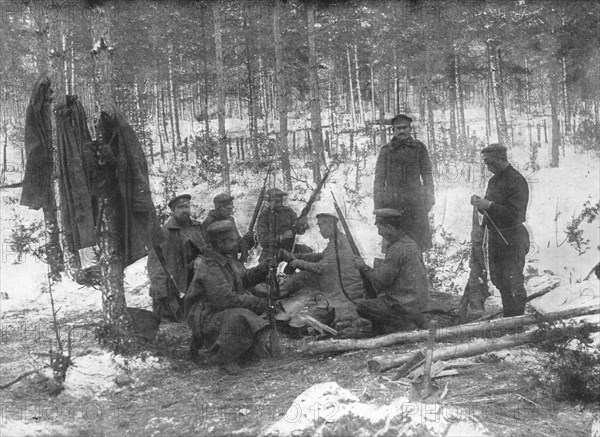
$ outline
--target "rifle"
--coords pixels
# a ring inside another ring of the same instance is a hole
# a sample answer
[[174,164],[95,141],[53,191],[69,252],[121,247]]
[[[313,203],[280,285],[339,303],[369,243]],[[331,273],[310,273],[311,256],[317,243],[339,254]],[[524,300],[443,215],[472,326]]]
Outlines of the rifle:
[[[307,217],[314,203],[317,199],[323,186],[325,183],[334,166],[333,164],[327,168],[325,173],[320,181],[317,186],[312,193],[307,203],[306,203],[297,219],[295,224],[292,229],[293,237],[293,241],[291,253],[294,253],[295,245],[296,245],[297,225],[299,221]],[[287,264],[283,270],[285,274],[290,275],[294,273],[295,269],[290,267]]]
[[270,218],[271,240],[269,246],[269,268],[268,279],[269,287],[267,295],[267,312],[269,324],[271,330],[270,335],[270,346],[271,356],[274,357],[279,355],[279,342],[275,316],[276,316],[276,310],[275,303],[280,295],[279,285],[277,277],[277,264],[273,262],[275,249],[274,248],[276,218],[276,214],[271,209],[269,220]]
[[[261,191],[259,195],[258,200],[253,213],[247,232],[253,232],[257,219],[262,207],[265,195],[267,184],[272,168],[272,163],[268,168]],[[246,262],[248,257],[248,253],[249,247],[245,247],[245,244],[244,244],[241,251],[240,262]]]
[[[333,192],[331,192],[336,212],[341,223],[353,253],[356,256],[361,257],[360,252],[353,238],[347,223],[337,201]],[[367,298],[372,299],[376,298],[377,294],[375,289],[373,285],[365,273],[361,271],[359,271],[365,290],[365,294]]]
[[177,293],[177,296],[167,296],[166,301],[167,306],[168,306],[177,322],[182,322],[184,319],[180,296],[183,294],[179,288],[173,276],[168,269],[166,260],[161,245],[154,245],[154,249],[158,259],[164,270],[167,276],[167,281],[170,281],[174,288]]

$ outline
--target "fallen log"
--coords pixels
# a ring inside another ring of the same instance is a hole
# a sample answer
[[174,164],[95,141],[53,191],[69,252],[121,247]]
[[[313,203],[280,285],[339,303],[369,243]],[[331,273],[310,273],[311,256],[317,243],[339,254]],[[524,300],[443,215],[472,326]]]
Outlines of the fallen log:
[[[357,340],[350,339],[346,340],[334,340],[310,343],[304,346],[301,350],[305,354],[313,355],[327,353],[336,353],[390,346],[396,344],[415,343],[427,340],[428,330],[421,330],[413,332],[400,332],[369,339]],[[480,322],[476,322],[439,329],[436,333],[436,341],[444,340],[460,336],[465,336],[469,338],[480,337],[485,335],[498,336],[497,332],[518,328],[536,323],[541,316],[531,314],[520,316],[510,317]],[[544,320],[551,321],[599,313],[600,307],[596,305],[579,309],[573,309],[552,313],[544,316]]]
[[[439,349],[434,352],[433,360],[444,360],[469,357],[522,345],[532,342],[536,330],[533,329],[527,332],[506,336],[498,339],[482,341],[476,344],[470,343],[463,343]],[[370,373],[380,373],[403,365],[413,354],[393,355],[375,357],[367,362]]]

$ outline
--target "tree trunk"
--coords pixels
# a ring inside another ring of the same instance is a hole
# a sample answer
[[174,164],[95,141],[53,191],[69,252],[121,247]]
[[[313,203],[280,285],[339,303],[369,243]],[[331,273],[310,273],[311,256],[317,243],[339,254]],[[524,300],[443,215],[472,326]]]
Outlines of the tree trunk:
[[359,64],[358,59],[357,50],[357,46],[355,43],[354,48],[355,74],[356,78],[356,86],[359,108],[359,116],[358,118],[360,123],[364,123],[365,119],[364,116],[364,109],[362,100],[362,96],[360,84]]
[[180,146],[179,142],[176,141],[176,133],[174,120],[175,120],[174,114],[175,114],[177,103],[175,102],[174,89],[172,77],[172,63],[171,54],[172,50],[169,48],[168,58],[168,62],[167,66],[168,68],[167,85],[167,96],[169,112],[169,122],[171,130],[171,142],[173,154],[173,159],[176,160],[179,149],[178,146]]
[[[251,41],[250,38],[246,38],[245,43],[246,66],[247,70],[248,94],[248,110],[250,137],[253,152],[253,156],[255,168],[259,168],[257,166],[260,158],[258,144],[257,109],[255,91],[255,79],[253,74],[252,57],[252,53],[253,51],[250,46]],[[244,27],[248,33],[248,23],[244,18]]]
[[308,33],[309,55],[310,96],[311,102],[311,116],[312,148],[312,157],[313,179],[314,183],[318,183],[321,179],[320,168],[322,153],[322,134],[321,121],[320,98],[319,86],[317,53],[316,46],[315,24],[316,6],[312,2],[307,4]]
[[222,34],[221,23],[221,2],[216,0],[212,3],[215,32],[214,33],[216,60],[217,84],[217,98],[218,128],[219,148],[222,170],[222,182],[229,194],[231,187],[229,169],[229,162],[227,152],[227,142],[225,124],[225,81],[223,59]]
[[283,59],[283,50],[282,46],[280,25],[282,5],[283,0],[275,0],[273,11],[273,27],[275,50],[275,63],[276,79],[278,100],[279,122],[280,159],[282,167],[285,187],[289,191],[292,189],[291,170],[288,141],[287,110],[287,98]]
[[173,78],[172,53],[172,46],[170,43],[169,48],[169,77],[170,93],[172,101],[172,114],[173,118],[172,123],[174,122],[174,128],[176,148],[179,150],[181,150],[182,143],[180,129],[179,102],[183,102],[183,99],[177,99],[180,101],[178,102],[176,101],[176,97],[179,93],[178,92],[179,87],[175,82]]
[[506,121],[504,95],[501,74],[500,49],[495,41],[488,41],[489,47],[489,58],[491,85],[493,92],[493,98],[496,116],[496,123],[498,139],[498,142],[507,147],[511,147],[511,144],[508,132],[508,126]]
[[[60,242],[61,238],[58,215],[58,209],[56,197],[57,189],[57,167],[56,135],[56,123],[51,111],[51,102],[43,105],[43,114],[44,128],[47,133],[48,149],[52,151],[49,164],[51,168],[51,177],[47,192],[45,204],[42,209],[44,218],[46,247],[46,261],[49,265],[49,278],[53,281],[59,281],[65,267],[64,256]],[[39,60],[38,64],[49,74],[53,95],[53,105],[65,104],[63,61],[64,57],[62,35],[64,25],[61,8],[52,8],[50,12],[48,23],[52,32],[48,32],[45,15],[43,11],[36,12],[36,28],[43,30],[38,37],[39,46],[37,56]],[[71,253],[68,258],[71,271],[77,269],[79,262],[79,257]],[[52,57],[52,62],[48,65],[49,49],[54,49],[57,56]]]
[[353,83],[351,63],[350,56],[350,52],[349,45],[346,43],[347,62],[348,70],[348,80],[350,95],[350,106],[352,125],[352,129],[354,130],[356,123],[355,102],[354,98]]
[[564,117],[564,132],[565,136],[569,136],[571,133],[571,116],[569,98],[567,84],[567,75],[565,57],[563,56],[561,60],[562,66],[562,97]]
[[454,68],[455,70],[454,75],[456,82],[457,109],[458,113],[458,120],[459,134],[463,143],[466,144],[467,135],[466,130],[466,126],[464,110],[464,93],[460,71],[458,63],[458,56],[456,50],[456,46],[454,46]]
[[448,87],[449,95],[450,122],[449,131],[450,147],[453,152],[457,152],[457,119],[456,102],[457,104],[456,86],[455,69],[454,64],[455,60],[453,56],[451,57],[448,70],[449,72],[449,89]]
[[[161,98],[161,114],[163,129],[163,133],[165,138],[165,142],[167,143],[174,142],[174,138],[169,139],[168,129],[168,125],[167,120],[165,108],[165,93],[163,88],[161,86],[161,92],[160,90]],[[164,153],[161,151],[162,156],[160,157],[164,160]],[[174,145],[172,147],[174,151],[175,150]],[[175,159],[176,157],[177,156],[172,157]]]
[[551,120],[552,126],[551,130],[552,134],[551,155],[550,167],[558,167],[559,165],[560,148],[561,142],[560,124],[558,115],[559,109],[559,86],[556,74],[551,74],[550,80],[551,91],[549,96],[551,109]]
[[[100,255],[100,264],[102,276],[102,300],[104,323],[106,330],[104,339],[118,351],[127,346],[132,337],[131,328],[131,318],[127,310],[123,282],[124,261],[119,250],[119,242],[115,240],[115,236],[120,234],[120,228],[117,218],[117,189],[112,189],[105,198],[101,198],[99,208],[103,212],[100,218],[100,237],[99,241]],[[99,48],[94,58],[95,66],[96,118],[100,120],[101,111],[113,116],[116,111],[112,93],[112,57],[114,52],[108,50],[112,43],[110,30],[111,24],[112,7],[111,2],[107,2],[100,6],[95,6],[92,21],[92,33],[94,46]],[[102,130],[100,126],[97,128],[98,140],[103,143],[109,139],[102,138]]]

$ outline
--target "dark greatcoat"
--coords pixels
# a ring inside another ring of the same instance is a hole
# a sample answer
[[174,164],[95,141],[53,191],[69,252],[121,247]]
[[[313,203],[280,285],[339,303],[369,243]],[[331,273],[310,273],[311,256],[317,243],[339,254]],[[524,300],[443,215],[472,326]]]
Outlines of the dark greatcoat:
[[410,137],[403,141],[394,137],[390,142],[381,148],[376,162],[373,192],[375,209],[392,208],[402,212],[406,225],[405,230],[420,247],[422,251],[432,248],[431,233],[429,225],[428,212],[435,203],[434,188],[432,173],[432,165],[425,145],[421,142]]
[[[195,259],[206,246],[201,223],[191,219],[191,226],[182,228],[172,216],[162,228],[162,233],[165,239],[161,245],[169,272],[173,277],[180,292],[185,293],[193,277],[193,263]],[[150,295],[155,299],[178,296],[177,291],[169,280],[156,254],[155,250],[151,250],[148,258],[147,269],[150,280]]]
[[196,268],[193,280],[184,298],[185,315],[194,336],[201,339],[207,347],[214,363],[222,363],[233,362],[254,345],[259,332],[268,326],[268,322],[260,316],[266,311],[266,300],[251,295],[247,289],[265,280],[268,273],[268,265],[262,264],[248,270],[239,262],[209,249],[201,257],[201,262]]
[[26,157],[25,172],[20,204],[35,209],[41,209],[46,203],[46,199],[49,194],[49,189],[51,182],[51,174],[53,163],[52,151],[50,147],[51,136],[50,105],[49,95],[50,81],[47,77],[42,77],[35,84],[27,107],[25,121],[25,151]]

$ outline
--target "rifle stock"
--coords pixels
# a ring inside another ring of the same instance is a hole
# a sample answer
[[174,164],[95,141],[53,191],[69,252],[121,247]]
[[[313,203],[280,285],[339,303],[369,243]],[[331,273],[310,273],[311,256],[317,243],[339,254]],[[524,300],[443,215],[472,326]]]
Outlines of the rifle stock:
[[[333,192],[331,192],[336,212],[341,223],[349,243],[352,251],[354,255],[358,257],[362,257],[358,248],[353,238],[347,223]],[[376,290],[368,277],[363,271],[359,271],[365,290],[365,294],[367,298],[372,299],[376,298],[377,294]]]

